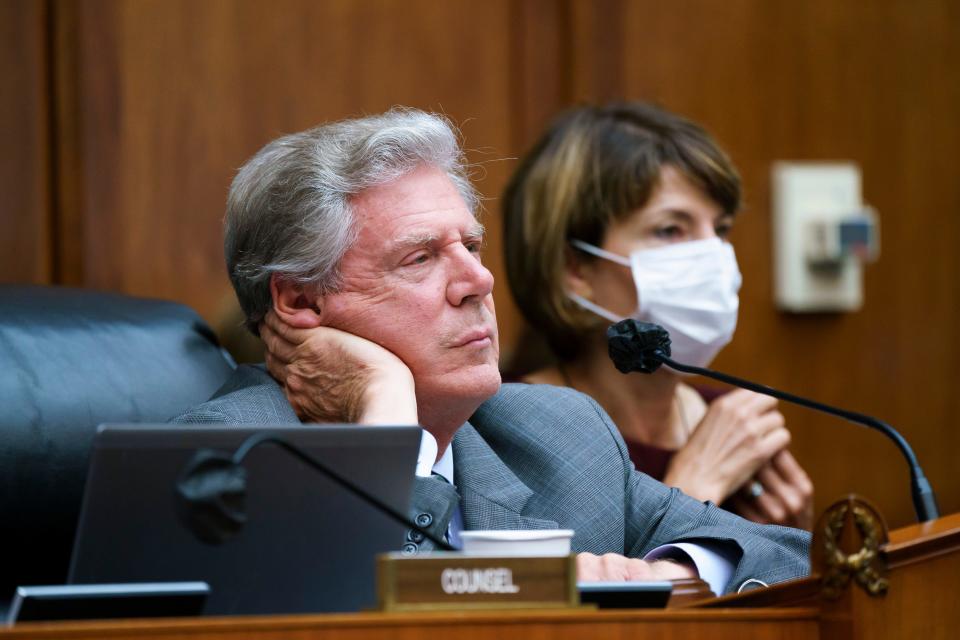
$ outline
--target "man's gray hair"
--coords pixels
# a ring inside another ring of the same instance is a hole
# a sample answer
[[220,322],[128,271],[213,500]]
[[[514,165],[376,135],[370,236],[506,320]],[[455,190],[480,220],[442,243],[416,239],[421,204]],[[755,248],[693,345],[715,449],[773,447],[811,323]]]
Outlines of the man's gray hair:
[[464,156],[459,144],[459,132],[445,117],[407,108],[395,108],[383,114],[331,123],[276,139],[261,149],[241,168],[232,182],[226,208],[224,249],[229,276],[246,317],[247,328],[257,334],[257,326],[273,305],[269,285],[273,273],[322,294],[338,289],[340,261],[357,236],[350,199],[369,188],[390,182],[425,164],[444,170],[460,193],[471,212],[476,212],[478,197],[468,178]]

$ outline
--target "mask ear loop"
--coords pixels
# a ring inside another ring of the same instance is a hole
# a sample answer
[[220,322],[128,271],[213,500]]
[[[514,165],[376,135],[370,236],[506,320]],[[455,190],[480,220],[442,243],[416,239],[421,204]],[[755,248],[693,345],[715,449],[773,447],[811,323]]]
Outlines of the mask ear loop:
[[617,315],[587,299],[575,293],[567,292],[566,296],[582,307],[611,322],[616,323],[626,319]]
[[570,239],[571,246],[598,257],[610,260],[627,267],[631,267],[631,263],[629,259],[614,253],[605,250],[580,240],[576,239]]
[[[597,247],[578,239],[571,239],[570,243],[573,247],[595,256],[612,261],[628,268],[633,268],[630,259]],[[567,297],[575,302],[585,309],[613,323],[619,322],[627,318],[617,315],[589,300],[575,293],[567,292]]]

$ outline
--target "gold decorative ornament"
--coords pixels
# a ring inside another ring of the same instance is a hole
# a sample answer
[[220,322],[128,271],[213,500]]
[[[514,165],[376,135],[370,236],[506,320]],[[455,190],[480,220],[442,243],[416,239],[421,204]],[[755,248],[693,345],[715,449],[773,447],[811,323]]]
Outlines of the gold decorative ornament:
[[[873,508],[863,502],[852,498],[831,506],[821,519],[822,539],[819,546],[822,551],[822,592],[825,598],[836,599],[846,589],[851,577],[872,596],[884,595],[888,589],[887,568],[879,552],[879,546],[887,540],[885,526]],[[841,536],[849,519],[848,514],[852,512],[853,523],[860,538],[862,546],[856,552],[846,553],[842,547],[851,547],[852,534],[844,536],[846,544],[841,544]]]

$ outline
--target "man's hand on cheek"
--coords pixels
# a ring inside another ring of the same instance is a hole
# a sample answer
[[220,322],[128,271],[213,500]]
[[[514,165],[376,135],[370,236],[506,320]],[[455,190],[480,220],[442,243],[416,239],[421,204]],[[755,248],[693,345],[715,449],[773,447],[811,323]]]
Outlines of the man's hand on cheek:
[[349,422],[365,424],[417,424],[418,420],[413,377],[406,365],[390,351],[368,340],[340,330],[327,327],[300,329],[284,324],[272,310],[260,326],[260,334],[267,348],[266,363],[271,375],[283,385],[287,398],[302,420],[316,422]]
[[578,580],[586,582],[607,582],[667,580],[697,577],[696,570],[687,565],[666,560],[661,560],[650,562],[611,553],[600,556],[589,553],[579,553],[576,560],[577,566]]

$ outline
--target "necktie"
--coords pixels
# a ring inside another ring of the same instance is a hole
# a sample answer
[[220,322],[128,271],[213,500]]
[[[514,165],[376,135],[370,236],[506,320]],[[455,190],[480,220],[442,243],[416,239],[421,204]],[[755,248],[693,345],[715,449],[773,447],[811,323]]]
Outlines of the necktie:
[[[460,534],[464,526],[461,506],[458,502],[448,524],[445,538],[450,545],[457,549],[462,549],[462,544]],[[433,471],[433,475],[444,482],[448,482],[445,477]]]

